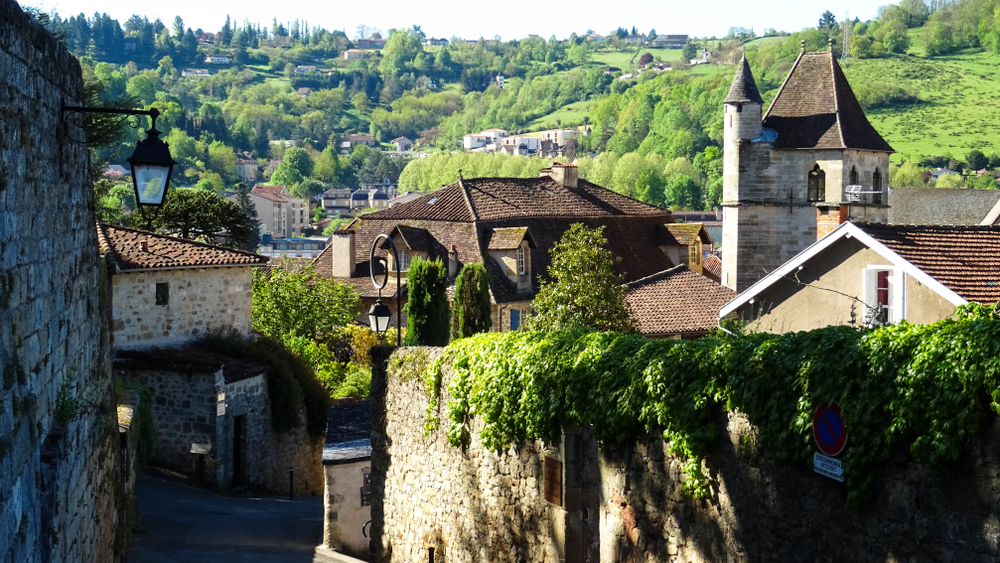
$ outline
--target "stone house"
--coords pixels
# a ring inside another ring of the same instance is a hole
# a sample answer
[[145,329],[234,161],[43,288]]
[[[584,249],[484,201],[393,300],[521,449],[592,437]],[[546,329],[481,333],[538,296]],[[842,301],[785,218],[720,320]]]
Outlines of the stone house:
[[113,366],[117,373],[152,390],[154,419],[157,427],[157,442],[150,459],[151,464],[181,473],[200,483],[224,488],[250,487],[286,493],[289,485],[289,470],[293,473],[295,493],[301,495],[317,495],[323,490],[323,472],[316,462],[321,456],[322,438],[311,438],[302,427],[288,432],[276,432],[272,426],[272,412],[266,366],[218,353],[196,345],[117,351]]
[[260,167],[254,159],[248,153],[244,152],[241,156],[237,156],[236,165],[237,173],[241,181],[246,182],[253,182],[258,176],[260,171]]
[[111,337],[114,347],[118,349],[181,345],[202,338],[209,329],[231,327],[244,334],[251,331],[251,301],[252,267],[267,263],[267,258],[246,252],[148,232],[98,223],[97,230],[99,248],[107,263],[112,282],[111,315]]
[[806,53],[804,47],[763,118],[763,102],[745,57],[741,60],[729,92],[724,101],[723,260],[722,283],[741,292],[847,220],[886,223],[887,217],[888,164],[892,149],[868,121],[832,51]]
[[272,430],[266,367],[204,349],[196,344],[211,330],[231,329],[248,336],[251,331],[252,268],[267,264],[268,258],[251,253],[137,230],[97,224],[97,239],[110,276],[110,321],[114,372],[151,390],[158,437],[150,462],[223,487],[254,485],[276,490],[287,490],[287,469],[293,466],[298,476],[298,491],[318,493],[322,485],[322,474],[308,461],[318,458],[321,443],[301,431],[282,434]]
[[372,405],[370,400],[347,400],[341,401],[330,408],[322,462],[325,477],[323,546],[319,549],[329,549],[337,552],[360,557],[365,556],[369,549],[368,528],[371,518],[372,489],[371,484],[371,419]]
[[302,233],[308,226],[311,218],[308,212],[308,202],[302,199],[293,197],[285,186],[256,185],[250,192],[250,199],[254,206],[261,224],[260,228],[262,233],[269,233],[275,238],[282,238],[291,237]]
[[736,315],[759,330],[780,333],[805,330],[840,324],[873,325],[905,321],[921,324],[932,323],[950,317],[957,306],[973,302],[992,304],[1000,301],[1000,286],[997,282],[997,273],[1000,269],[1000,226],[913,226],[847,222],[843,224],[732,300],[720,310],[719,316]]
[[[362,296],[365,311],[378,296],[369,276],[369,257],[372,243],[379,233],[390,235],[398,251],[403,284],[412,258],[441,259],[447,269],[450,284],[465,263],[483,262],[489,275],[494,331],[517,330],[531,311],[531,303],[537,291],[539,276],[546,274],[550,261],[549,251],[571,224],[579,222],[593,228],[604,226],[610,252],[622,258],[616,269],[630,282],[677,266],[659,246],[668,238],[676,243],[665,226],[673,222],[670,211],[634,200],[578,178],[576,166],[558,162],[537,178],[460,178],[453,184],[389,208],[357,218],[344,229],[333,234],[330,245],[314,261],[319,274],[352,284]],[[395,310],[400,299],[405,299],[405,287],[399,292],[392,274],[382,296],[389,308]]]

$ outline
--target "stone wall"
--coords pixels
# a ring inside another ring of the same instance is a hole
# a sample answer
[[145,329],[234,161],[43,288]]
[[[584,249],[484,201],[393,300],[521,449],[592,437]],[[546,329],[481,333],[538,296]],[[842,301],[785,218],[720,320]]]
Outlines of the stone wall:
[[[0,400],[0,561],[27,563],[58,561],[114,561],[116,556],[120,484],[120,454],[115,406],[107,360],[107,329],[103,313],[106,300],[94,226],[93,191],[88,178],[86,148],[68,137],[85,138],[82,129],[63,123],[61,104],[79,104],[83,86],[80,66],[61,44],[26,16],[13,0],[0,0],[0,368],[3,390]],[[59,405],[63,416],[55,416]]]
[[217,373],[197,372],[182,374],[167,370],[148,370],[136,369],[122,372],[122,376],[142,386],[151,390],[153,415],[156,426],[156,444],[149,463],[192,476],[198,477],[198,454],[191,454],[192,443],[212,444],[212,455],[205,456],[204,478],[211,480],[216,468],[214,460],[217,425],[216,420],[217,386],[221,386],[222,378],[221,370]]
[[[251,309],[252,267],[228,267],[224,268],[189,268],[162,270],[117,272],[113,277],[112,330],[114,346],[121,349],[179,345],[203,337],[209,329],[231,327],[244,334],[251,330]],[[169,288],[168,302],[164,305],[156,305],[156,287],[157,283],[167,283]]]
[[[154,416],[157,428],[157,440],[151,463],[224,488],[248,485],[279,493],[288,493],[289,470],[294,472],[295,493],[299,495],[318,495],[323,491],[322,438],[310,438],[303,427],[287,433],[279,433],[272,430],[270,400],[265,376],[259,375],[229,382],[224,379],[223,371],[182,373],[175,371],[132,368],[122,373],[131,380],[151,390]],[[241,466],[234,483],[235,461],[234,429],[235,417],[242,417]],[[198,454],[190,453],[194,443],[211,445],[210,453],[204,457],[200,476]],[[224,393],[225,413],[218,416],[219,393]]]
[[223,461],[219,468],[221,482],[227,482],[232,472],[232,457],[234,417],[245,416],[245,477],[247,481],[277,493],[288,493],[289,471],[294,472],[294,494],[314,496],[321,494],[324,489],[324,472],[322,466],[323,437],[309,437],[304,427],[305,415],[304,411],[299,414],[304,425],[288,433],[279,433],[272,430],[270,399],[266,380],[263,375],[225,384],[226,402],[226,416],[218,418],[219,435],[224,437],[219,446]]
[[[710,451],[705,468],[710,478],[711,497],[694,500],[683,491],[682,461],[672,456],[659,433],[642,433],[626,443],[598,445],[588,430],[567,427],[556,444],[533,442],[496,454],[484,450],[478,437],[482,424],[473,418],[465,448],[448,446],[443,427],[423,436],[427,395],[417,374],[439,351],[423,349],[401,349],[407,360],[387,374],[376,368],[373,380],[373,482],[372,531],[378,562],[427,560],[427,548],[435,547],[435,562],[559,561],[617,563],[679,562],[923,562],[996,561],[1000,555],[1000,418],[988,416],[984,434],[970,441],[953,476],[940,481],[930,469],[898,450],[877,470],[874,497],[856,512],[847,511],[844,485],[814,473],[811,468],[777,461],[756,442],[756,431],[742,415],[719,410],[713,413],[721,435]],[[561,461],[562,500],[556,504],[545,500],[544,467],[546,457]],[[444,365],[442,389],[447,389],[451,369]],[[443,392],[442,406],[451,398]]]

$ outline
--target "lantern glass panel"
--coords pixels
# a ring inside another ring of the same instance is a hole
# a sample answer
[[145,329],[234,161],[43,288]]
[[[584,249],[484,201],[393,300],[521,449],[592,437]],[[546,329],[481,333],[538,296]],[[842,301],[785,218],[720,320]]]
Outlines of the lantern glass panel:
[[138,203],[158,205],[162,202],[170,170],[170,166],[156,165],[138,164],[133,166],[133,173],[135,176]]

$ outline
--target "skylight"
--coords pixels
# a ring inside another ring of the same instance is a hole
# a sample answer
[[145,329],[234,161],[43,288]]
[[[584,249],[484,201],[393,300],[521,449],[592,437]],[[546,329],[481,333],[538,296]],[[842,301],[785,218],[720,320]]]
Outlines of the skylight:
[[427,203],[427,205],[431,205],[435,203],[437,200],[436,196],[435,198],[431,198]]

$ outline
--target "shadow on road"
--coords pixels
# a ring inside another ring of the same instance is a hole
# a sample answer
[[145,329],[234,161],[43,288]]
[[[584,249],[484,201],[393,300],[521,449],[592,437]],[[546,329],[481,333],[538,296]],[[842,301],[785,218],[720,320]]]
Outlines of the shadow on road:
[[135,563],[314,563],[314,547],[322,543],[323,512],[322,499],[318,497],[291,501],[274,497],[260,498],[234,498],[222,496],[150,475],[142,475],[139,480],[137,493],[141,518],[141,533],[137,533],[127,561]]

